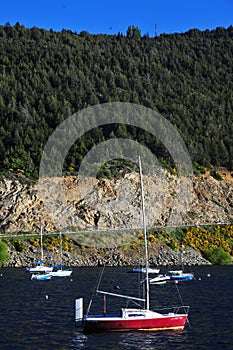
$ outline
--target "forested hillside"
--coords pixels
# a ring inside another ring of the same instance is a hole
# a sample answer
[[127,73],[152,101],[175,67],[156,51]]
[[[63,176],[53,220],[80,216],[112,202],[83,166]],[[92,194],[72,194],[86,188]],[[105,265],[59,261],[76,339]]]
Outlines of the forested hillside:
[[[27,29],[18,23],[12,27],[9,23],[0,27],[0,171],[20,171],[29,176],[37,177],[41,154],[49,136],[60,123],[72,114],[89,106],[112,101],[132,102],[151,108],[164,116],[178,129],[190,152],[193,162],[206,166],[233,168],[233,25],[226,29],[220,27],[213,31],[201,31],[194,29],[182,34],[163,35],[153,38],[142,36],[139,29],[132,26],[128,28],[126,35],[91,35],[87,32],[75,33],[68,30],[57,32],[35,28]],[[169,162],[169,154],[161,152],[160,144],[147,133],[143,138],[139,136],[140,131],[129,126],[113,125],[94,131],[77,142],[72,148],[66,160],[63,171],[77,170],[83,156],[94,144],[115,136],[137,139],[146,144],[164,163]]]

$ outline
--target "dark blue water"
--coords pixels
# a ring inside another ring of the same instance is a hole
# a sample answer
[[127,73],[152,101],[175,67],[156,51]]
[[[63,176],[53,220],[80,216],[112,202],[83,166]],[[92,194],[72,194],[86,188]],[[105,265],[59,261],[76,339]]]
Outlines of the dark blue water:
[[[233,266],[219,267],[193,267],[197,280],[179,283],[178,288],[185,305],[190,305],[190,315],[189,319],[190,325],[182,332],[171,332],[149,333],[138,332],[90,334],[84,334],[74,327],[74,299],[83,295],[85,299],[84,310],[92,294],[100,273],[100,268],[75,268],[71,279],[54,279],[47,281],[31,281],[25,269],[1,269],[3,276],[0,277],[0,348],[5,350],[12,349],[60,349],[65,350],[77,349],[100,350],[109,349],[115,350],[124,349],[132,350],[171,349],[179,349],[184,350],[195,349],[212,349],[216,350],[225,349],[229,350],[233,349]],[[138,295],[138,274],[128,273],[129,268],[106,268],[103,277],[100,289],[116,292],[115,286],[120,286],[119,294]],[[173,283],[159,286],[151,286],[151,307],[179,304],[179,296],[177,288]],[[114,307],[119,307],[123,300],[109,297],[107,303],[108,311],[114,311]],[[102,297],[93,304],[93,312],[102,306]],[[212,277],[206,277],[209,272]]]

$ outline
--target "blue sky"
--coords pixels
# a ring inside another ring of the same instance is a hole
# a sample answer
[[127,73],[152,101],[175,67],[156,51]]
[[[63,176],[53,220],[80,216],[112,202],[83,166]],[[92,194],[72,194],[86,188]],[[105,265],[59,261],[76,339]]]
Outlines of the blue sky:
[[35,26],[41,28],[59,31],[63,29],[69,29],[78,33],[83,30],[85,30],[92,34],[104,33],[109,34],[126,33],[128,26],[133,25],[138,27],[143,35],[148,32],[150,36],[155,36],[156,24],[158,34],[167,33],[182,33],[194,28],[201,30],[209,29],[211,30],[221,26],[226,28],[233,24],[233,0],[198,0],[194,1],[184,0],[103,0],[96,1],[90,0],[1,0],[0,7],[0,25],[4,25],[7,21],[12,25],[18,22],[28,28]]

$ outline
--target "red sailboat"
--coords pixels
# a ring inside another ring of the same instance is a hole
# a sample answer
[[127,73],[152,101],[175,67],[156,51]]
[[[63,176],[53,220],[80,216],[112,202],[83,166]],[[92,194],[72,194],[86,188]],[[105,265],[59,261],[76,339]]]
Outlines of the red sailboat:
[[184,306],[174,307],[165,313],[158,312],[150,310],[149,299],[149,283],[148,270],[149,266],[148,261],[147,236],[145,212],[144,200],[144,196],[142,176],[141,161],[139,156],[139,164],[141,187],[144,234],[145,255],[146,261],[146,271],[145,284],[146,294],[145,299],[97,290],[96,292],[104,295],[104,300],[106,299],[106,295],[123,298],[137,302],[143,302],[143,308],[121,308],[118,314],[107,314],[106,309],[106,301],[104,304],[104,310],[102,314],[93,315],[89,315],[90,303],[86,315],[83,316],[83,298],[76,299],[75,304],[75,321],[77,326],[81,326],[84,331],[89,331],[93,332],[102,331],[151,331],[174,330],[183,330],[188,319],[189,306]]

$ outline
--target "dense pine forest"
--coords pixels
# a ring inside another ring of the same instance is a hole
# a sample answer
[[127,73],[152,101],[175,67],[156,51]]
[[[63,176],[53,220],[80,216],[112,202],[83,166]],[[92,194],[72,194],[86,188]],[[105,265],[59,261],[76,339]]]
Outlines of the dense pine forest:
[[[87,107],[102,103],[118,101],[136,103],[155,110],[170,121],[180,133],[196,166],[233,168],[233,25],[226,29],[221,27],[211,31],[201,31],[194,29],[182,34],[164,34],[151,39],[148,35],[142,35],[139,28],[130,25],[125,35],[92,35],[85,31],[78,34],[68,30],[57,32],[40,29],[35,27],[28,29],[18,23],[13,26],[8,23],[0,28],[0,172],[19,171],[30,177],[37,177],[42,151],[53,130],[64,120],[74,113]],[[110,125],[92,131],[76,142],[69,154],[64,165],[64,172],[77,171],[83,156],[97,143],[115,137],[124,137],[139,140],[152,150],[165,165],[170,163],[169,155],[150,134],[141,135],[140,131],[130,126]]]

